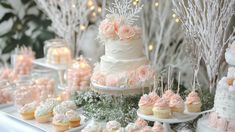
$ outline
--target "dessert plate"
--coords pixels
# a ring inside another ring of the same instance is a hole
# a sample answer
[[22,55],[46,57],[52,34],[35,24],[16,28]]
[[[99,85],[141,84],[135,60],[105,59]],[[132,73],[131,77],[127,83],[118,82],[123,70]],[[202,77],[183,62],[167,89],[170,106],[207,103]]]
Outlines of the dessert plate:
[[47,63],[46,58],[41,58],[33,60],[33,63],[38,65],[52,69],[60,71],[58,70],[66,70],[67,68],[67,66],[66,65],[62,65],[58,64],[57,66],[57,64],[53,64]]
[[141,94],[145,92],[146,91],[151,90],[147,87],[141,88],[136,88],[120,87],[104,86],[97,84],[93,82],[91,82],[92,87],[91,88],[93,91],[104,94],[119,95],[130,95]]
[[5,104],[0,104],[0,110],[7,107],[12,106],[13,106],[13,103],[5,103],[7,104],[3,103]]
[[176,123],[180,123],[189,121],[194,119],[197,118],[198,115],[190,115],[183,113],[173,113],[172,118],[167,119],[163,119],[157,118],[152,115],[147,115],[143,114],[138,110],[137,109],[137,114],[140,118],[150,121],[154,121],[152,122],[156,121],[166,123],[172,124]]
[[[50,122],[48,123],[39,123],[34,120],[24,120],[22,119],[14,106],[9,106],[11,107],[8,107],[1,109],[0,113],[7,115],[10,117],[11,117],[21,122],[29,125],[36,128],[41,131],[47,132],[51,132],[55,131],[52,124]],[[87,123],[85,121],[85,117],[83,116],[81,116],[81,125],[75,128],[70,128],[72,129],[67,130],[67,132],[76,132],[81,130],[85,127]]]

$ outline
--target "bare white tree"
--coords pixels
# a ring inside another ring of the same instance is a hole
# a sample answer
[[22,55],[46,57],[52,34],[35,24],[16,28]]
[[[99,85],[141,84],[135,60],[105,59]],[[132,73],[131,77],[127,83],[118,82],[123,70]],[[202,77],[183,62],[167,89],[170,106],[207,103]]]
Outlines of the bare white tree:
[[[79,51],[79,41],[83,32],[86,28],[87,27],[89,22],[88,20],[88,16],[91,12],[93,10],[97,7],[96,0],[45,0],[35,0],[37,4],[38,4],[51,20],[52,22],[52,26],[55,32],[58,36],[63,38],[67,41],[68,41],[70,47],[73,51],[74,56],[77,56]],[[94,4],[90,5],[89,6],[89,1],[90,1]]]
[[141,22],[143,30],[143,40],[145,48],[145,52],[147,56],[155,66],[158,72],[163,71],[167,66],[171,66],[175,69],[179,70],[183,74],[182,78],[182,82],[185,82],[187,86],[190,86],[193,78],[191,75],[193,74],[192,66],[187,55],[185,54],[186,46],[187,45],[184,36],[184,34],[181,28],[181,23],[172,10],[174,6],[170,0],[144,0],[143,2],[144,6],[143,11],[141,17]]
[[221,59],[224,53],[225,46],[230,42],[235,40],[235,36],[233,36],[235,30],[233,30],[233,33],[229,35],[227,31],[231,19],[234,14],[235,0],[190,0],[184,1],[186,0],[173,0],[175,8],[175,13],[179,16],[183,26],[186,35],[193,40],[190,44],[194,45],[200,51],[197,53],[201,54],[203,60],[205,65],[210,85],[210,90],[212,91],[216,84],[218,79],[219,70],[221,62]]

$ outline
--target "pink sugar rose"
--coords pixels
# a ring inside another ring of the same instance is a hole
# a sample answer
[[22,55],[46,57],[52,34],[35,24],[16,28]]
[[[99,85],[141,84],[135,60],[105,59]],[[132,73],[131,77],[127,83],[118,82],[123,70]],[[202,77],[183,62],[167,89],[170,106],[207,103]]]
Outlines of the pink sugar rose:
[[128,25],[124,25],[120,27],[118,33],[119,38],[122,40],[127,40],[133,38],[135,35],[136,34],[134,28]]
[[137,74],[134,72],[130,72],[128,75],[128,84],[130,85],[134,85],[139,81],[139,77],[138,74]]
[[118,32],[120,22],[121,21],[117,20],[110,21],[106,19],[107,20],[102,21],[99,27],[99,31],[105,36],[103,37],[110,38],[114,38],[116,37],[116,33]]
[[105,85],[106,81],[106,79],[104,75],[100,73],[97,73],[93,75],[93,80],[99,84],[101,85]]
[[152,70],[149,66],[142,66],[138,68],[137,71],[138,74],[140,79],[145,80],[150,78],[154,76],[154,72]]
[[119,81],[119,79],[117,77],[113,76],[108,76],[106,79],[106,85],[111,86],[117,86]]

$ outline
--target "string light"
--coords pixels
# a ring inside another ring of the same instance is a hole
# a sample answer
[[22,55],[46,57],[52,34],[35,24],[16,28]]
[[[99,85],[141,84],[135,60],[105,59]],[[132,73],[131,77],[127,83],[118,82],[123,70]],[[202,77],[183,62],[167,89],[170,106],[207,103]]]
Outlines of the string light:
[[86,29],[86,26],[82,24],[80,26],[80,30],[83,31]]
[[100,14],[102,12],[102,8],[100,7],[99,6],[97,10]]
[[93,1],[91,0],[89,0],[87,3],[88,8],[89,7],[93,5]]
[[172,17],[175,18],[176,16],[176,14],[173,14]]
[[91,6],[90,9],[90,10],[94,10],[95,8],[95,6]]
[[178,23],[179,21],[178,17],[176,20],[175,18],[175,22]]
[[155,6],[158,7],[159,5],[159,3],[157,2],[155,2]]
[[133,6],[134,4],[136,6],[139,2],[139,0],[134,0],[133,2]]
[[74,8],[77,6],[74,4],[71,6]]
[[96,16],[96,12],[93,12],[92,15],[93,16],[95,17]]
[[153,45],[151,43],[148,47],[149,51],[152,51],[153,49]]

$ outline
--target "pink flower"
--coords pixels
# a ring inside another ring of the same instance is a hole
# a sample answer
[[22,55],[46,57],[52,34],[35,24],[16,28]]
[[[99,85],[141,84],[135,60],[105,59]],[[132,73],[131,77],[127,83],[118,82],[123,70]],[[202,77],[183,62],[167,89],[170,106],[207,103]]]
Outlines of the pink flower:
[[139,81],[139,77],[138,74],[137,74],[134,72],[130,72],[128,75],[128,84],[130,85],[134,85]]
[[102,22],[101,23],[99,27],[99,31],[100,31],[103,36],[104,34],[104,37],[109,38],[115,38],[116,36],[116,30],[118,30],[117,23],[115,22],[110,22],[106,20],[105,20]]
[[97,83],[101,85],[105,85],[106,81],[106,79],[104,75],[100,73],[95,73],[92,78],[92,80],[93,80]]
[[137,71],[138,74],[140,79],[145,80],[146,80],[153,77],[154,75],[154,73],[152,69],[148,66],[142,66],[138,68]]
[[111,86],[117,86],[119,81],[118,77],[112,76],[108,76],[106,80],[106,85]]
[[122,26],[121,26],[118,32],[118,35],[121,40],[126,40],[130,39],[135,36],[135,32],[134,28],[128,25],[124,25]]

